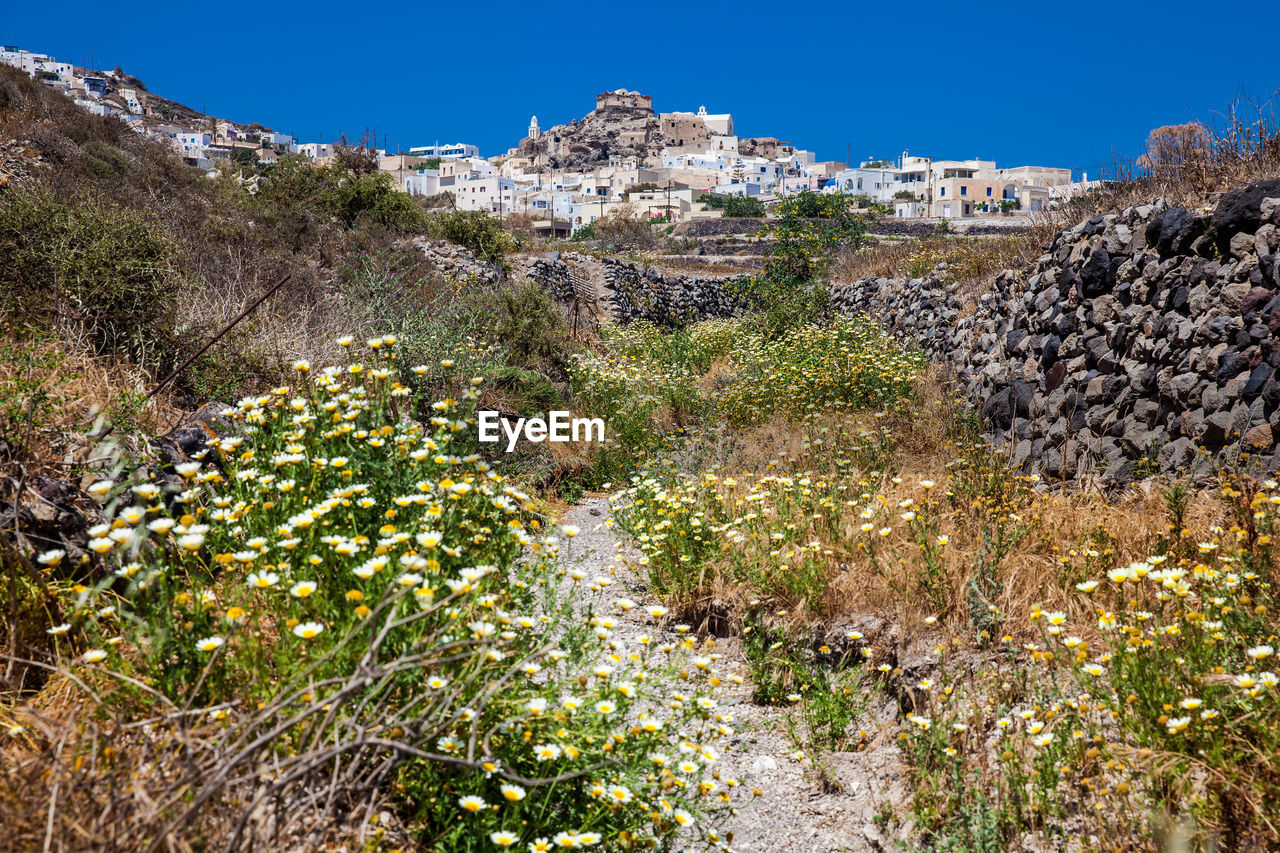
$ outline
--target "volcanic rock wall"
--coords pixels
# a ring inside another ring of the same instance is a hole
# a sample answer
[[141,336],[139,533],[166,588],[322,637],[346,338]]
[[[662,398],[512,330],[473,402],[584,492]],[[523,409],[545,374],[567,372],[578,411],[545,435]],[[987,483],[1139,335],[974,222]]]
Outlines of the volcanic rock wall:
[[740,309],[739,300],[726,285],[731,280],[659,273],[652,269],[645,270],[633,263],[605,257],[605,287],[616,317],[624,321],[643,320],[669,327],[711,318],[736,316]]
[[[596,283],[615,320],[622,323],[644,320],[666,327],[673,327],[711,318],[736,316],[742,306],[730,287],[726,286],[731,279],[701,277],[658,272],[633,263],[607,257],[601,260],[603,281]],[[524,275],[540,284],[561,301],[571,301],[574,297],[568,264],[554,251],[546,257],[532,260],[523,269]]]
[[1099,475],[1108,486],[1128,482],[1135,460],[1146,458],[1167,472],[1191,469],[1200,473],[1249,453],[1253,463],[1274,470],[1280,433],[1280,307],[1280,180],[1255,183],[1225,195],[1210,215],[1157,202],[1094,218],[1058,233],[1029,271],[1000,273],[974,306],[967,306],[943,267],[922,279],[866,279],[841,287],[833,295],[833,306],[844,313],[864,313],[877,318],[949,369],[980,408],[997,441],[1010,449],[1015,463],[1053,478],[1077,480]]

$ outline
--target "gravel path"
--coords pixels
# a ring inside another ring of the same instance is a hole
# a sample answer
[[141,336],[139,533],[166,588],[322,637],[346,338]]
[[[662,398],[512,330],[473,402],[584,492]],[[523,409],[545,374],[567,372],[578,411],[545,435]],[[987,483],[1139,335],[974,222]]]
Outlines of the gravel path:
[[[865,724],[873,740],[862,752],[828,754],[824,757],[841,789],[826,793],[813,779],[806,762],[795,760],[783,723],[788,710],[753,704],[747,665],[736,638],[717,640],[716,649],[725,675],[741,674],[744,683],[737,685],[727,682],[724,704],[732,707],[737,732],[721,757],[721,773],[741,779],[745,787],[759,789],[763,793],[722,827],[733,834],[733,849],[746,853],[781,850],[808,851],[873,851],[902,849],[901,828],[880,829],[873,817],[888,803],[900,812],[910,797],[895,739],[897,729],[895,705],[883,702],[876,719]],[[610,505],[607,497],[588,497],[565,514],[561,522],[581,528],[570,552],[590,574],[612,575],[616,583],[611,597],[628,597],[643,605],[658,603],[635,570],[640,553],[621,541],[609,524]],[[615,636],[630,640],[653,628],[644,624],[640,608],[619,615]]]

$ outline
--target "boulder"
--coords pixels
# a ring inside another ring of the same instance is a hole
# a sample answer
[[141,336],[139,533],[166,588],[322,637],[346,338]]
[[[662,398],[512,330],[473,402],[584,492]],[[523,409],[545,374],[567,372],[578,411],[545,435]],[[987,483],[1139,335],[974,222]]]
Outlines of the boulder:
[[1241,233],[1254,234],[1269,217],[1263,215],[1263,203],[1267,200],[1280,198],[1280,178],[1252,183],[1224,194],[1213,212],[1211,221],[1214,241],[1220,253],[1229,252],[1233,236]]

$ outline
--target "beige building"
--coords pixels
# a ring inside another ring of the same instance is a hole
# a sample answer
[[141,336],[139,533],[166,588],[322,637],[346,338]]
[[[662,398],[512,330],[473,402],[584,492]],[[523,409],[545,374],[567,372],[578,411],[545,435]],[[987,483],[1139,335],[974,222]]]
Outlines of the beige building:
[[690,189],[658,189],[628,193],[627,200],[633,209],[635,216],[639,218],[657,218],[668,215],[674,222],[686,219],[696,206],[699,210],[703,206],[693,200],[701,195],[701,191]]
[[625,89],[620,89],[599,94],[596,99],[596,113],[602,113],[611,111],[624,112],[634,112],[649,115],[653,114],[651,97],[635,91],[629,91]]
[[1018,210],[1025,214],[1036,213],[1047,207],[1051,188],[1069,184],[1072,176],[1069,169],[1027,166],[999,169],[994,161],[976,160],[935,160],[925,157],[903,155],[894,174],[893,193],[910,192],[914,199],[896,199],[895,212],[899,217],[922,216],[944,218],[961,218],[999,213],[1007,209]]
[[665,148],[681,153],[688,152],[703,152],[711,141],[713,135],[701,118],[693,113],[681,112],[659,114],[659,129],[666,143]]
[[935,161],[932,168],[935,176],[932,203],[932,215],[945,218],[959,218],[1000,212],[1008,207],[1028,214],[1040,212],[1047,207],[1050,187],[1068,185],[1071,180],[1070,169],[1025,166],[999,170],[993,161],[969,161]]
[[405,178],[423,168],[427,158],[416,157],[411,155],[399,154],[397,155],[389,155],[379,158],[378,167],[379,171],[388,173],[397,187],[403,187]]

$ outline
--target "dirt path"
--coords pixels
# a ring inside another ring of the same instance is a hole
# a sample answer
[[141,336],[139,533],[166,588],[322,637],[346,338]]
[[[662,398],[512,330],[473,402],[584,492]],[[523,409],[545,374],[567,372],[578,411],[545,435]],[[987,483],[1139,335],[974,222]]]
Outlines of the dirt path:
[[[721,773],[739,778],[747,788],[758,788],[763,793],[721,828],[733,832],[733,849],[747,853],[781,850],[806,851],[862,851],[898,850],[901,828],[882,829],[874,819],[883,804],[905,805],[909,795],[895,741],[895,712],[891,705],[879,711],[880,724],[867,727],[874,739],[869,747],[857,753],[837,753],[824,756],[841,788],[838,792],[826,793],[811,779],[807,763],[794,759],[784,724],[786,709],[754,705],[746,662],[736,638],[716,641],[725,677],[736,673],[744,678],[741,685],[728,684],[724,703],[734,712],[736,733],[721,758]],[[565,514],[561,523],[578,526],[581,532],[572,542],[571,557],[582,559],[587,572],[612,575],[617,585],[614,597],[626,596],[643,605],[658,603],[636,571],[640,552],[621,542],[609,524],[609,500],[604,497],[588,497]],[[651,631],[638,608],[618,616],[617,636],[629,639]],[[661,630],[676,637],[669,625]]]

